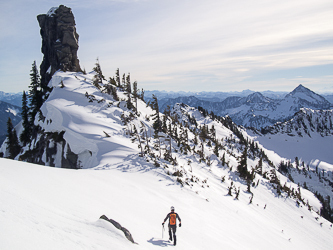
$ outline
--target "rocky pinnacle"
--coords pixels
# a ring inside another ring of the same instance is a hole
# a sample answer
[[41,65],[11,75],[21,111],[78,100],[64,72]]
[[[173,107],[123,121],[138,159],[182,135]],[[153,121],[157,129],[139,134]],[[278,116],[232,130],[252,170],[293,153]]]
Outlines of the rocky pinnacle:
[[82,71],[80,67],[77,55],[78,47],[78,42],[79,36],[76,31],[74,16],[70,8],[62,5],[58,7],[51,8],[47,14],[42,14],[37,16],[40,28],[40,32],[42,39],[42,46],[41,50],[44,55],[43,60],[40,66],[41,82],[41,86],[46,86],[54,73],[58,70],[78,72]]

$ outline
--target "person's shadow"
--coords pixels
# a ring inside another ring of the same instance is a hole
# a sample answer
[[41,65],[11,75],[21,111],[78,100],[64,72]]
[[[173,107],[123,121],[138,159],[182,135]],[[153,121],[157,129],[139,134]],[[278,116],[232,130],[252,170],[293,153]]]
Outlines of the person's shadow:
[[149,240],[147,241],[150,243],[154,245],[160,246],[162,247],[166,247],[171,245],[171,243],[167,240],[159,239],[155,239],[154,237]]

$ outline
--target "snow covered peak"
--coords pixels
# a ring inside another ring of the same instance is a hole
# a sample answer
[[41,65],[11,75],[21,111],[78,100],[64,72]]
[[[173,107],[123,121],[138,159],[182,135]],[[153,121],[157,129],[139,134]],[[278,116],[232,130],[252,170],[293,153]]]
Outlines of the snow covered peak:
[[287,134],[290,136],[305,137],[303,136],[314,137],[316,133],[322,137],[333,135],[333,128],[332,124],[333,118],[333,110],[315,110],[307,108],[301,108],[291,119],[283,123],[277,123],[271,126],[266,127],[261,131],[265,134]]
[[255,93],[248,95],[246,99],[246,103],[268,103],[270,102],[269,99],[264,96],[259,92],[255,92]]
[[300,84],[300,85],[293,90],[293,91],[286,95],[285,99],[291,99],[289,98],[297,99],[304,102],[304,101],[310,104],[313,104],[315,108],[323,109],[328,108],[330,107],[330,103],[323,97],[319,95],[307,88]]
[[292,92],[286,95],[286,97],[291,95],[294,96],[295,96],[302,93],[307,95],[311,95],[315,94],[314,92],[309,89],[305,87],[301,84],[295,88]]
[[294,91],[312,91],[301,84],[295,88]]

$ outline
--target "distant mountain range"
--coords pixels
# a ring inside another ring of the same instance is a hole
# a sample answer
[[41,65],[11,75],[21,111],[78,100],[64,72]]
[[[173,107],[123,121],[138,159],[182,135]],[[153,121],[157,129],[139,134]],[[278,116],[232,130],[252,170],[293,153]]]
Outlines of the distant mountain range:
[[[276,92],[272,91],[256,92],[250,90],[246,90],[239,92],[171,92],[163,91],[145,91],[145,101],[150,101],[153,94],[158,98],[160,110],[163,112],[168,106],[172,107],[177,103],[183,103],[193,107],[201,107],[220,116],[230,116],[235,123],[247,127],[252,127],[256,129],[260,129],[274,124],[278,122],[284,122],[289,120],[302,108],[308,108],[316,110],[332,109],[333,95],[328,95],[322,96],[301,85],[289,93],[285,92]],[[17,116],[7,110],[20,110],[22,99],[22,93],[6,93],[0,90],[0,101],[4,102],[0,106],[0,112],[2,115],[0,121],[0,143],[4,140],[6,132],[6,123],[10,115],[14,125],[15,125],[21,120],[20,111]]]
[[[164,100],[173,99],[180,97],[186,97],[193,96],[201,100],[215,102],[221,102],[227,98],[230,97],[245,97],[251,94],[255,93],[255,91],[249,90],[238,91],[226,92],[208,92],[204,91],[200,92],[194,92],[188,91],[190,92],[181,91],[177,92],[171,91],[156,91],[158,90],[151,91],[147,90],[146,92],[145,90],[145,100],[147,101],[152,100],[152,96],[153,94],[157,97],[159,101],[163,102]],[[260,92],[265,96],[274,99],[280,99],[284,97],[288,92],[265,91],[262,91],[264,92]]]
[[6,93],[2,91],[0,91],[0,101],[2,101],[16,106],[21,107],[22,103],[22,92],[20,93]]
[[21,113],[22,97],[22,93],[6,93],[2,91],[0,91],[0,123],[0,143],[1,143],[5,140],[7,131],[7,122],[9,117],[10,117],[14,126],[16,126],[21,120]]
[[21,107],[16,106],[6,102],[0,101],[0,118],[1,116],[0,123],[0,143],[1,143],[5,140],[7,131],[7,124],[8,118],[11,118],[12,122],[14,126],[18,124],[21,120]]
[[[302,108],[308,108],[318,110],[331,109],[333,105],[322,96],[315,93],[302,85],[300,85],[290,93],[274,92],[266,91],[265,95],[259,92],[248,91],[238,92],[237,93],[244,96],[231,96],[233,93],[224,93],[225,95],[230,95],[222,101],[215,101],[199,99],[197,96],[203,97],[202,92],[196,96],[182,96],[175,98],[165,98],[159,99],[160,110],[164,111],[168,106],[172,107],[177,103],[183,103],[193,107],[201,107],[220,116],[230,116],[235,123],[247,127],[251,127],[259,129],[272,125],[278,122],[283,122],[292,118],[294,114]],[[215,98],[210,94],[206,98],[209,96],[213,99],[221,98],[223,94],[216,93]]]

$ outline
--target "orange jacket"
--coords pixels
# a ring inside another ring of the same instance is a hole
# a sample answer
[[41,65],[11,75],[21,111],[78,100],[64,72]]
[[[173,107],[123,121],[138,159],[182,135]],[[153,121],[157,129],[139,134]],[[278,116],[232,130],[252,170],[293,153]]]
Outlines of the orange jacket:
[[169,220],[169,225],[176,225],[176,219],[178,219],[181,224],[181,220],[178,214],[174,212],[170,212],[166,217],[164,220],[164,223],[168,218]]

